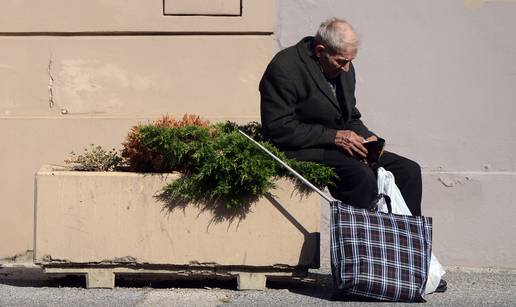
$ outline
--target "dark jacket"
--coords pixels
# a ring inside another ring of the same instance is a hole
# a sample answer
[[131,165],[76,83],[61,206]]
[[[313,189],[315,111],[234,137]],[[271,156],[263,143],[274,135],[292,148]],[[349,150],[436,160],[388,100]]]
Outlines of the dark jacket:
[[351,64],[349,71],[340,73],[340,80],[345,100],[345,110],[341,110],[340,106],[320,68],[313,54],[313,37],[306,37],[294,46],[282,50],[274,57],[268,66],[260,82],[261,104],[261,118],[264,134],[269,140],[289,157],[309,161],[322,162],[324,148],[334,148],[335,135],[337,130],[352,130],[366,139],[373,134],[360,120],[361,114],[355,106],[355,75],[354,68]]

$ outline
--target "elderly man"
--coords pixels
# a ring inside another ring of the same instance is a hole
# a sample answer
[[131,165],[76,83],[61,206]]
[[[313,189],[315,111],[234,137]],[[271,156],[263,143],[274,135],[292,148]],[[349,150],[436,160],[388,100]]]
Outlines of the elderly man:
[[[266,137],[289,157],[301,160],[318,162],[334,168],[339,178],[334,187],[329,187],[331,195],[347,204],[364,208],[371,208],[375,203],[378,195],[375,170],[362,161],[367,154],[367,150],[364,146],[364,142],[377,139],[377,135],[369,130],[361,121],[361,115],[356,106],[355,93],[355,70],[352,62],[356,57],[358,49],[358,37],[350,24],[343,20],[332,18],[322,23],[314,37],[306,37],[294,46],[282,50],[272,59],[265,72],[260,83],[261,103],[261,116],[263,131]],[[396,183],[413,215],[421,215],[421,200],[422,188],[420,167],[417,163],[390,152],[384,152],[375,167],[382,166],[394,174]]]

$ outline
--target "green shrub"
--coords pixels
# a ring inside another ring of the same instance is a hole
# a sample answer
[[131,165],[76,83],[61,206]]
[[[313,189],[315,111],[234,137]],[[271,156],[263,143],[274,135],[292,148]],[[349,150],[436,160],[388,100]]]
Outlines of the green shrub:
[[[184,206],[190,203],[202,205],[204,209],[216,211],[223,208],[230,219],[241,213],[257,198],[266,194],[274,185],[275,180],[280,177],[291,178],[302,192],[306,187],[278,163],[237,131],[238,128],[251,136],[317,186],[331,185],[336,176],[332,169],[316,163],[291,160],[287,159],[278,149],[263,140],[260,123],[253,122],[243,125],[228,122],[221,124],[211,125],[194,115],[185,115],[182,120],[176,120],[170,116],[164,116],[160,120],[144,125],[139,125],[132,128],[123,144],[122,154],[127,170],[143,172],[170,172],[177,171],[182,173],[181,178],[164,187],[161,197],[172,207]],[[91,171],[105,171],[117,169],[123,160],[114,150],[106,151],[99,146],[91,145],[91,149],[79,155],[72,152],[70,158],[64,162],[73,163],[75,169]]]
[[208,140],[203,146],[197,148],[193,160],[196,164],[191,166],[182,179],[166,187],[165,191],[170,197],[186,201],[214,203],[223,203],[229,208],[234,208],[239,206],[248,199],[263,195],[272,187],[278,172],[276,162],[260,153],[256,147],[236,132],[220,133],[217,137]]
[[189,126],[171,128],[152,125],[140,126],[139,135],[141,146],[150,152],[157,153],[160,158],[153,162],[153,169],[159,172],[168,172],[173,171],[188,172],[197,167],[202,162],[203,156],[203,148],[210,145],[211,136],[210,135],[210,128],[191,125]]
[[[160,166],[163,171],[179,171],[183,173],[182,179],[173,182],[164,188],[164,195],[170,199],[170,203],[188,203],[223,204],[227,208],[238,208],[265,194],[272,188],[277,177],[286,177],[296,180],[291,174],[254,144],[235,130],[241,126],[229,122],[224,124],[213,125],[208,127],[194,126],[172,127],[162,127],[154,125],[140,125],[138,137],[143,147],[150,152],[158,153],[162,158]],[[316,185],[321,186],[329,185],[336,178],[332,169],[315,163],[289,160],[271,144],[261,143]],[[257,124],[247,125],[254,137],[260,129]]]

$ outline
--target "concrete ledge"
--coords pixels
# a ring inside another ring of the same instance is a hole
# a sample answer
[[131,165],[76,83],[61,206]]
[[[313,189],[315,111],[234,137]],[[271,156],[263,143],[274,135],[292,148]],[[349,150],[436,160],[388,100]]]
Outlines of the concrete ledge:
[[142,268],[120,267],[100,267],[90,266],[88,267],[50,267],[43,269],[47,276],[72,275],[86,275],[86,288],[106,288],[110,289],[115,287],[115,276],[120,275],[129,274],[133,276],[141,275],[152,276],[157,279],[164,277],[172,279],[179,277],[199,278],[203,276],[207,277],[230,278],[236,276],[237,280],[237,290],[265,290],[268,276],[274,277],[285,276],[289,277],[294,276],[293,272],[285,271],[278,271],[273,269],[253,271],[241,271],[237,269],[229,270],[224,269],[206,268],[199,267],[195,268],[170,268],[158,269]]
[[120,278],[122,283],[129,281],[136,282],[143,280],[158,282],[183,281],[181,280],[198,281],[201,285],[203,280],[214,280],[221,281],[236,280],[236,286],[238,290],[265,290],[267,280],[314,281],[313,277],[309,276],[307,270],[290,270],[286,269],[280,270],[271,267],[267,268],[236,267],[176,266],[117,266],[96,265],[84,266],[43,266],[30,263],[22,264],[0,264],[0,284],[6,284],[16,286],[46,287],[59,286],[86,286],[86,288],[112,288],[116,286],[115,282],[116,278]]
[[281,271],[287,268],[318,266],[320,197],[314,195],[304,196],[295,194],[291,182],[280,181],[269,197],[263,198],[250,205],[248,211],[233,215],[223,212],[215,212],[191,205],[170,210],[155,196],[167,182],[178,178],[178,174],[154,174],[73,172],[44,167],[36,174],[36,191],[35,263],[46,265],[64,265],[76,264],[93,265],[192,265],[276,268]]
[[238,276],[237,281],[239,291],[240,290],[264,290],[266,287],[266,279],[265,275],[257,273],[240,273]]

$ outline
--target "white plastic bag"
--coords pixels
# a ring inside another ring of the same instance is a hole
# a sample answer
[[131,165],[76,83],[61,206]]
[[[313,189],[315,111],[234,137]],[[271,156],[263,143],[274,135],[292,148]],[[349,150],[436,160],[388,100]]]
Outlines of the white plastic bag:
[[[394,177],[392,173],[381,167],[378,170],[377,178],[378,194],[384,194],[390,197],[391,201],[392,213],[400,215],[412,215],[403,198],[401,193],[395,183]],[[438,286],[442,277],[446,273],[442,266],[432,252],[427,282],[425,290],[425,294],[429,294],[434,292]],[[387,205],[383,202],[380,202],[378,206],[379,211],[387,213],[388,211]]]
[[431,260],[428,275],[427,282],[425,290],[425,295],[428,294],[435,292],[436,289],[439,285],[441,279],[444,274],[446,273],[442,266],[432,252],[431,256]]

